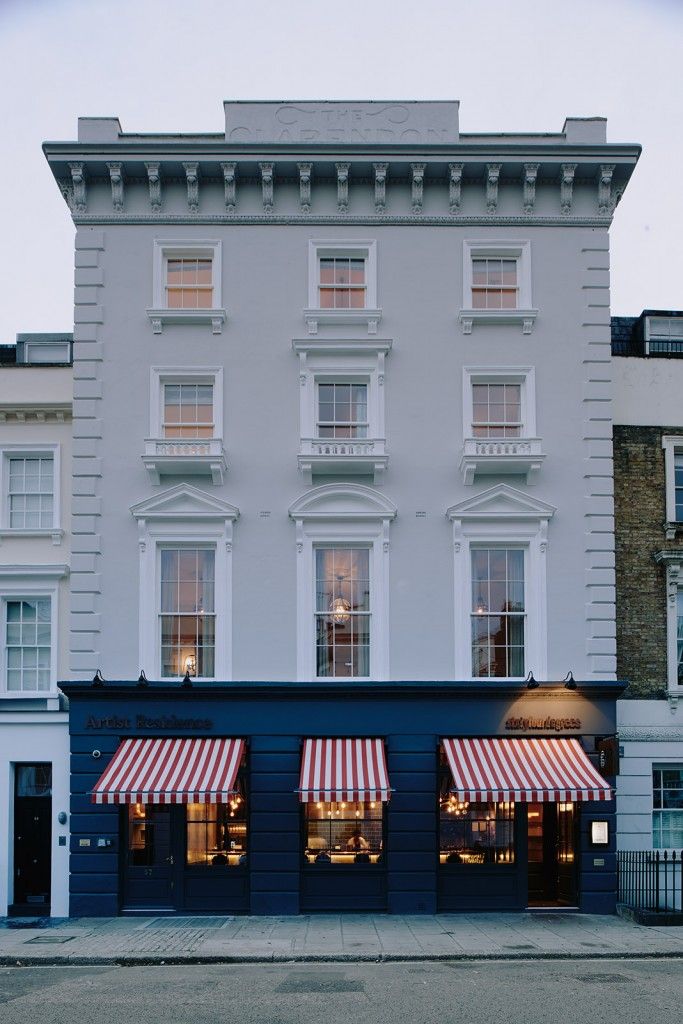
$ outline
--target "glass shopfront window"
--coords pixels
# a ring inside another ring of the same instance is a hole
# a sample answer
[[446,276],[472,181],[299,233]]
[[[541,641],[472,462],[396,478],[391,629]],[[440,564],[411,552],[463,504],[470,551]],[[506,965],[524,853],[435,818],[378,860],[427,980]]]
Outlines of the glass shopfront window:
[[511,801],[472,802],[461,800],[450,792],[452,779],[442,752],[441,782],[439,807],[440,815],[440,837],[439,856],[440,864],[492,865],[505,864],[514,864],[514,828],[515,804]]
[[310,864],[325,865],[381,864],[383,859],[383,803],[379,801],[345,802],[321,802],[305,804],[304,841],[304,853],[306,862]]
[[229,803],[213,804],[188,804],[186,810],[186,864],[187,868],[228,866],[232,867],[245,866],[247,862],[247,809],[242,786]]

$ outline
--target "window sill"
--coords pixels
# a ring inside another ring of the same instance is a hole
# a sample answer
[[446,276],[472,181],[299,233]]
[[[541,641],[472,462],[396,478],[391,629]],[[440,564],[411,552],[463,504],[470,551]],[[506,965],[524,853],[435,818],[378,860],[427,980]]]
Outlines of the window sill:
[[458,314],[463,334],[471,334],[474,324],[521,325],[523,334],[530,334],[539,311],[535,309],[514,309],[506,310],[484,309],[461,309]]
[[211,324],[213,334],[220,334],[227,319],[227,313],[225,309],[179,309],[153,308],[146,311],[152,325],[153,333],[161,335],[164,324]]
[[298,460],[299,469],[311,484],[313,474],[341,475],[345,476],[360,475],[372,477],[374,483],[380,480],[388,463],[388,457],[385,453],[385,439],[301,439]]
[[22,529],[4,528],[0,530],[0,543],[2,539],[23,538],[31,539],[44,538],[51,538],[54,546],[60,546],[64,535],[64,530],[57,528],[35,529]]
[[328,309],[310,308],[304,310],[304,318],[307,325],[309,334],[316,335],[320,325],[367,325],[368,334],[376,334],[379,323],[382,317],[382,310],[366,308],[360,309]]
[[506,439],[484,438],[467,438],[464,443],[460,465],[460,469],[465,485],[473,484],[475,477],[486,475],[523,475],[527,484],[534,484],[545,456],[541,451],[541,438],[520,438]]
[[161,476],[210,476],[213,484],[218,485],[223,484],[227,466],[222,438],[190,439],[166,439],[152,438],[145,440],[145,450],[142,459],[152,484],[159,485]]
[[35,691],[9,691],[0,689],[0,701],[9,700],[7,701],[23,700],[36,701],[34,700],[53,701],[59,701],[60,691],[55,687],[55,689]]

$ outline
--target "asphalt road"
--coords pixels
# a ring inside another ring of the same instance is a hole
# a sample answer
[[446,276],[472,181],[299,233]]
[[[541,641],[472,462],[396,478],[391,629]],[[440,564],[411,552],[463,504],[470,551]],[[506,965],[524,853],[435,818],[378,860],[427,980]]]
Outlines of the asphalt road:
[[683,960],[650,961],[603,960],[599,962],[575,961],[335,964],[115,967],[0,968],[0,1024],[193,1024],[366,1024],[456,1024],[533,1024],[552,1021],[561,1024],[680,1024],[683,1016]]

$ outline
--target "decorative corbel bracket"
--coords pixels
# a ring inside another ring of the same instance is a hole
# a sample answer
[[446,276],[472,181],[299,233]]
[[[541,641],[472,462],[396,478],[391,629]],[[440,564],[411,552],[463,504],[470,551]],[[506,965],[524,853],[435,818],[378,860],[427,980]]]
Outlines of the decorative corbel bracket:
[[675,607],[679,589],[683,584],[683,551],[679,552],[674,550],[663,550],[656,553],[654,557],[656,562],[665,566],[666,572],[667,599],[670,606]]
[[306,214],[310,212],[311,204],[311,180],[312,164],[308,162],[297,163],[299,174],[300,209],[302,213]]
[[82,162],[69,162],[70,169],[73,187],[73,204],[76,213],[87,213],[87,203],[86,184],[84,172],[84,166]]
[[274,200],[274,180],[273,163],[269,162],[260,162],[258,165],[261,173],[262,195],[263,210],[265,214],[271,214],[273,210]]
[[422,214],[424,176],[426,164],[422,163],[411,163],[411,170],[412,174],[411,197],[412,212],[416,214]]
[[385,213],[386,207],[386,183],[388,163],[374,163],[373,166],[375,175],[374,194],[375,210],[377,214],[381,214]]
[[145,162],[148,177],[149,195],[150,205],[153,212],[158,213],[161,208],[161,189],[160,166],[159,162]]
[[451,214],[456,214],[460,212],[461,202],[461,191],[463,167],[463,163],[449,163],[449,208]]
[[344,214],[348,212],[349,192],[349,163],[335,163],[337,175],[337,205],[339,213]]
[[600,214],[607,215],[611,214],[612,210],[612,201],[611,190],[613,173],[615,169],[615,165],[600,165],[600,174],[598,188],[598,209]]
[[124,188],[122,166],[122,162],[107,162],[106,166],[108,167],[110,175],[113,208],[117,212],[123,212],[123,196]]
[[497,209],[498,197],[499,175],[500,177],[501,164],[497,163],[487,164],[486,197],[486,204],[487,212],[491,214],[495,213]]
[[197,214],[199,203],[199,181],[198,162],[183,162],[182,166],[185,170],[187,186],[187,201],[190,212]]
[[523,205],[525,214],[530,215],[534,212],[536,185],[538,171],[539,167],[539,163],[524,163],[523,193]]
[[561,164],[560,202],[562,214],[568,215],[571,211],[573,196],[573,185],[574,177],[577,165],[570,163]]
[[224,200],[226,212],[233,213],[236,205],[236,162],[221,162],[220,165],[223,173],[224,183]]

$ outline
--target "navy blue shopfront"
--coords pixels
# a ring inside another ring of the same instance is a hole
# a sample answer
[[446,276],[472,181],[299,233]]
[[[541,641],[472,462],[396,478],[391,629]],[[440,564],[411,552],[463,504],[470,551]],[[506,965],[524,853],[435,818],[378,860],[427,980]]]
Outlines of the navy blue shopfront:
[[[493,809],[499,834],[508,838],[491,859],[459,844],[460,817],[474,816],[453,793],[456,788],[444,751],[444,738],[577,738],[595,767],[615,735],[615,702],[623,687],[615,683],[581,683],[575,692],[554,683],[531,692],[521,684],[491,682],[291,683],[148,683],[62,683],[70,702],[71,772],[71,916],[114,916],[124,912],[293,914],[320,911],[365,911],[414,914],[482,910],[520,910],[533,905],[573,905],[589,913],[613,913],[616,899],[615,803],[601,799],[572,804],[565,800],[522,804],[501,800]],[[178,738],[243,739],[244,752],[237,778],[221,804],[200,804],[201,796],[184,794],[169,802],[93,803],[93,793],[123,741]],[[302,761],[306,740],[319,737],[381,739],[391,793],[377,799],[330,803],[322,793],[307,804],[301,791]],[[334,815],[355,813],[363,827],[355,829],[353,819],[333,832]],[[607,843],[597,847],[592,821],[607,823]],[[483,810],[467,827],[485,833],[491,815]],[[616,767],[607,762],[601,772],[612,785]]]

